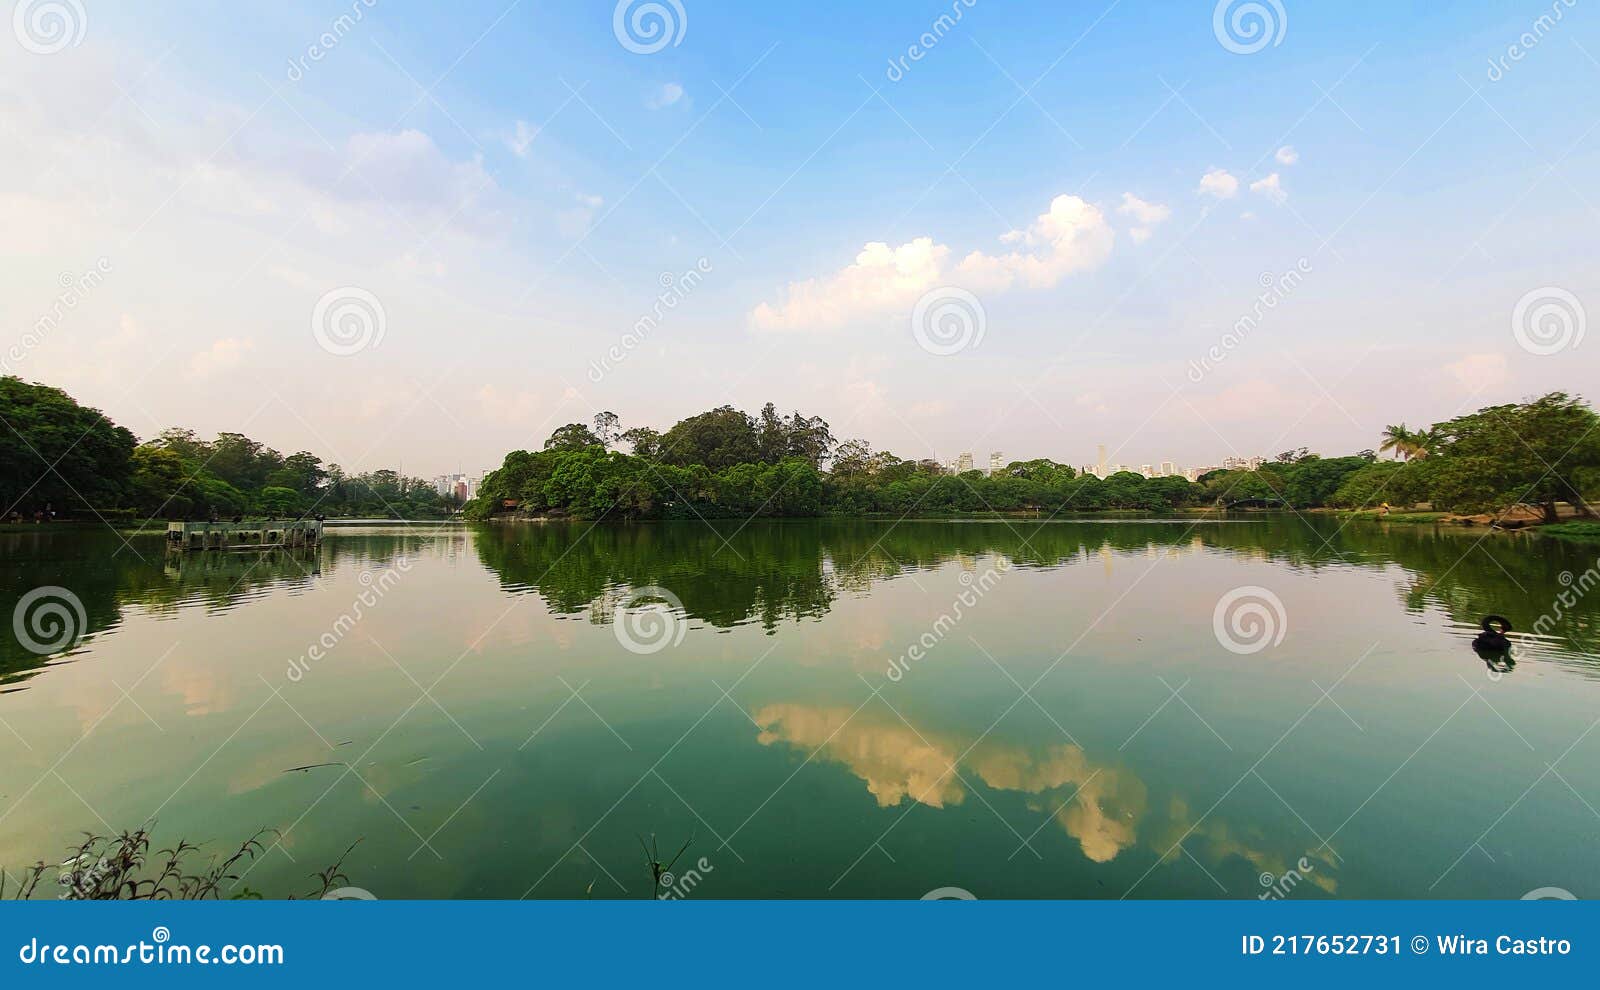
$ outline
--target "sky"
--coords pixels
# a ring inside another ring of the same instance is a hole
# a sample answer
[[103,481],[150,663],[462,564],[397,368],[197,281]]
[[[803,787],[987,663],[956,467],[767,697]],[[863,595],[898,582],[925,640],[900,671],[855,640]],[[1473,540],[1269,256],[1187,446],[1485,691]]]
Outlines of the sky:
[[716,405],[801,411],[904,457],[1093,460],[1196,466],[1303,446],[1332,455],[1374,447],[1386,423],[1422,424],[1556,389],[1582,393],[1600,379],[1600,339],[1584,341],[1590,312],[1600,319],[1600,13],[1583,0],[1430,3],[1264,0],[1001,3],[996,0],[768,3],[661,0],[427,3],[374,0],[256,4],[18,0],[0,34],[0,352],[7,373],[61,387],[146,439],[171,426],[246,433],[287,453],[306,448],[353,471],[400,465],[411,475],[481,471],[602,409],[656,429]]

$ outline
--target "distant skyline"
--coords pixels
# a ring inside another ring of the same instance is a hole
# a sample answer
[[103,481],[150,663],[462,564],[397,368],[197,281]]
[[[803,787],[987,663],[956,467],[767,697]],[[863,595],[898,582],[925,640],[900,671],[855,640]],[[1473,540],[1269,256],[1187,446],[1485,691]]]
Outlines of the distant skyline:
[[1600,308],[1600,16],[1581,4],[1471,0],[1444,8],[1295,2],[1260,37],[1227,33],[1232,0],[1209,2],[762,4],[684,0],[663,36],[629,32],[638,1],[546,5],[508,0],[449,8],[407,0],[294,2],[226,11],[191,0],[150,7],[75,0],[61,25],[22,16],[40,0],[25,0],[0,31],[1,360],[6,373],[62,387],[146,439],[166,427],[242,432],[287,453],[304,448],[354,471],[399,465],[422,477],[479,470],[603,409],[656,429],[716,405],[803,411],[901,457],[948,460],[964,450],[1087,465],[1102,441],[1112,462],[1206,464],[1304,446],[1331,455],[1375,448],[1386,423],[1430,424],[1478,407],[1600,381],[1600,344],[1582,339]]

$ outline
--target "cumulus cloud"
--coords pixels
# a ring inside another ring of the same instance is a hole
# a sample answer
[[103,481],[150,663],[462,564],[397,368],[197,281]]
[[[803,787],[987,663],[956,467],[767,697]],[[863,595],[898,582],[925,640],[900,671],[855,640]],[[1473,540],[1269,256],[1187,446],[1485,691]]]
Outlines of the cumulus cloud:
[[1152,235],[1152,227],[1169,219],[1171,215],[1171,208],[1163,204],[1153,203],[1141,199],[1130,192],[1124,192],[1122,203],[1116,211],[1120,214],[1132,217],[1138,225],[1130,229],[1130,236],[1135,243],[1143,243]]
[[232,369],[240,365],[247,354],[255,349],[253,340],[229,337],[216,340],[208,349],[194,353],[190,359],[190,373],[197,378],[204,378],[216,373]]
[[1278,149],[1275,155],[1276,161],[1283,165],[1288,166],[1296,164],[1299,159],[1299,154],[1297,150],[1291,146],[1286,145]]
[[769,330],[837,326],[862,313],[876,311],[903,304],[939,283],[950,247],[936,243],[928,236],[891,248],[885,241],[866,244],[853,263],[834,275],[790,283],[783,302],[773,305],[764,302],[750,314],[756,328]]
[[1451,373],[1462,384],[1475,392],[1504,384],[1508,376],[1508,365],[1505,355],[1496,353],[1480,353],[1467,355],[1457,361],[1445,366],[1445,370]]
[[1282,188],[1279,174],[1274,172],[1262,179],[1250,184],[1250,190],[1265,197],[1276,204],[1283,204],[1288,199],[1287,192]]
[[1238,193],[1239,183],[1237,178],[1224,169],[1216,168],[1205,173],[1200,181],[1198,189],[1200,193],[1220,200],[1233,198]]
[[668,82],[657,87],[646,97],[646,106],[653,110],[665,108],[678,103],[685,96],[685,88],[678,82]]
[[1132,217],[1140,223],[1146,225],[1153,225],[1171,218],[1171,209],[1165,205],[1144,201],[1130,192],[1124,192],[1122,203],[1118,208],[1118,213]]
[[1015,250],[995,255],[974,250],[951,267],[951,247],[924,236],[892,248],[887,242],[868,242],[850,265],[835,274],[789,283],[780,302],[759,304],[749,315],[750,323],[760,331],[833,328],[862,317],[913,304],[921,294],[942,284],[955,284],[973,291],[1001,291],[1019,284],[1034,288],[1050,288],[1068,275],[1097,266],[1109,255],[1115,235],[1101,210],[1075,196],[1061,195],[1026,229],[1007,232],[1000,240]]

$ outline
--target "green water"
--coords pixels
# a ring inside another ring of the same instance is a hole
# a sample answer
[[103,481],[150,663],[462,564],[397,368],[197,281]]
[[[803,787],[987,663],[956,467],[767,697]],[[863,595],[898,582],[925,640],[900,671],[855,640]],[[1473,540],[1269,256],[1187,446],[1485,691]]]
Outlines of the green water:
[[[664,857],[694,838],[676,870],[698,897],[915,897],[958,886],[979,897],[1515,897],[1544,886],[1600,897],[1600,640],[1596,548],[1520,536],[1272,515],[1226,521],[784,522],[335,529],[314,554],[164,556],[160,539],[48,528],[0,533],[0,660],[0,862],[8,871],[59,855],[81,832],[128,828],[155,818],[157,844],[183,837],[219,851],[267,825],[283,833],[235,889],[294,894],[359,838],[344,863],[351,882],[381,898],[650,896],[639,836],[657,835]],[[1484,612],[1505,613],[1519,632],[1513,665],[1481,659],[1468,645]],[[53,630],[23,621],[47,600],[40,587],[70,591],[68,649],[51,651]],[[1242,587],[1243,626],[1214,628],[1218,602]]]

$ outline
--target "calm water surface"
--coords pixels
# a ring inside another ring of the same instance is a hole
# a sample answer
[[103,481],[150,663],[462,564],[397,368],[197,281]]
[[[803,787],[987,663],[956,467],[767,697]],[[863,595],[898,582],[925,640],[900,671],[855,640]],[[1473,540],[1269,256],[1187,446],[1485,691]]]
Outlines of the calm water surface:
[[[656,834],[665,854],[691,837],[692,897],[914,897],[947,886],[985,897],[1515,897],[1544,886],[1600,897],[1599,590],[1579,596],[1600,551],[1529,537],[1257,515],[1233,521],[687,523],[335,529],[315,554],[164,556],[161,539],[67,530],[0,533],[0,603],[6,619],[38,587],[66,588],[82,605],[86,636],[68,651],[36,656],[9,622],[0,638],[0,866],[55,860],[81,832],[129,828],[154,817],[158,842],[183,837],[219,850],[268,825],[284,835],[242,882],[272,897],[296,892],[359,838],[345,865],[351,882],[383,898],[649,896],[638,836]],[[1522,631],[1513,666],[1483,661],[1468,644],[1483,613],[1502,612]]]

